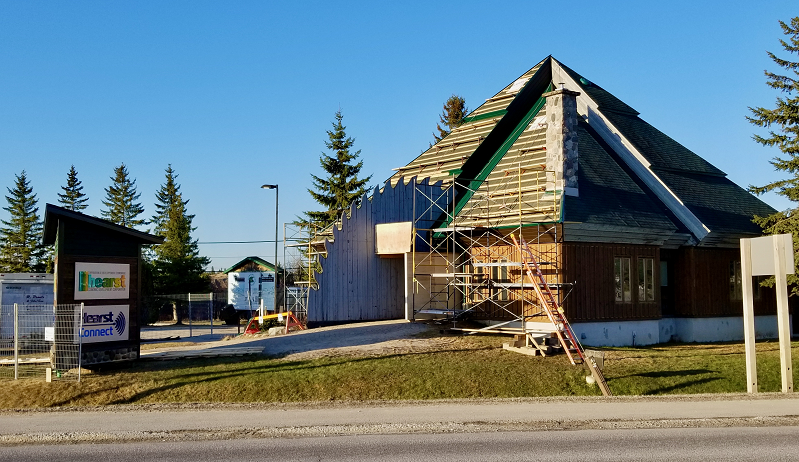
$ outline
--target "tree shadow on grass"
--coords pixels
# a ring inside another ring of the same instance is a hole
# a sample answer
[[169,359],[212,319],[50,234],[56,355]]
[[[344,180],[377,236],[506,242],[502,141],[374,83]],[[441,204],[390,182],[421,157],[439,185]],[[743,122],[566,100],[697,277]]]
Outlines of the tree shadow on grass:
[[[345,358],[327,359],[321,363],[317,360],[291,361],[276,361],[271,363],[254,365],[236,368],[232,370],[208,371],[192,372],[171,376],[167,378],[170,383],[144,390],[129,397],[112,401],[108,404],[132,404],[158,393],[182,387],[190,384],[209,383],[231,378],[275,372],[295,371],[311,369],[319,369],[335,367],[347,364],[352,364],[379,359],[386,359],[431,354],[427,352],[413,352],[411,353],[401,353],[376,357]],[[450,350],[440,350],[435,353],[450,353],[468,351],[473,351],[468,349],[452,349]],[[236,364],[229,361],[218,361],[207,366],[229,364]],[[186,364],[182,368],[203,367]]]
[[689,369],[687,370],[657,371],[639,373],[620,376],[615,376],[608,379],[611,380],[635,377],[658,378],[689,376],[707,374],[717,373],[717,371],[706,369]]
[[651,390],[642,394],[646,395],[654,395],[665,394],[677,391],[684,390],[689,387],[697,385],[700,385],[720,380],[719,376],[712,378],[708,378],[700,379],[678,384],[673,385],[668,387],[664,387]]

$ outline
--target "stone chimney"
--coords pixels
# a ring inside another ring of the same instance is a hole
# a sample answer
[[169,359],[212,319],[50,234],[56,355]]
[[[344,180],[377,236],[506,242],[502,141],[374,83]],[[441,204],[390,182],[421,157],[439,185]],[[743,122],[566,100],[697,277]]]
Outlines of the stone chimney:
[[578,138],[577,131],[578,119],[576,98],[580,93],[565,89],[561,83],[561,88],[541,95],[546,99],[546,118],[547,122],[546,141],[546,149],[547,191],[561,190],[567,195],[578,196],[578,184],[577,180],[578,162]]

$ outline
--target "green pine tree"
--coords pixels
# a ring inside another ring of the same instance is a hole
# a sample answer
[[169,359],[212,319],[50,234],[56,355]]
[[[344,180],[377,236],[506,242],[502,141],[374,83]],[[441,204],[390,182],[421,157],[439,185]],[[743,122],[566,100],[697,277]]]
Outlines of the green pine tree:
[[106,200],[101,202],[108,208],[100,212],[102,217],[117,224],[131,228],[135,228],[146,224],[146,220],[136,218],[143,213],[144,209],[141,204],[136,202],[140,196],[136,189],[135,179],[131,181],[126,167],[124,163],[114,169],[115,176],[110,178],[114,183],[106,189]]
[[[776,181],[763,186],[750,186],[749,190],[756,194],[773,191],[795,202],[799,201],[799,63],[778,57],[773,53],[767,52],[769,57],[789,75],[783,75],[765,71],[767,85],[783,93],[785,97],[778,96],[773,109],[759,107],[750,109],[752,115],[746,118],[753,124],[768,130],[767,136],[754,135],[753,139],[764,146],[777,147],[783,156],[775,156],[770,162],[777,170],[787,173],[788,178]],[[762,227],[765,233],[771,235],[793,233],[794,241],[795,261],[797,265],[796,273],[788,276],[788,283],[792,285],[792,294],[799,295],[799,232],[799,208],[794,208],[763,217],[756,216],[754,221]],[[786,53],[799,54],[799,17],[793,17],[788,25],[780,20],[780,25],[788,40],[779,40]],[[774,284],[772,279],[766,285]]]
[[165,242],[154,249],[155,256],[152,266],[155,292],[159,294],[188,293],[209,290],[210,281],[204,267],[210,263],[210,259],[200,256],[197,240],[192,238],[191,234],[196,228],[191,226],[195,216],[187,213],[186,205],[189,200],[183,200],[179,191],[180,187],[176,182],[177,175],[170,165],[166,170],[166,181],[156,194],[156,214],[152,220],[156,225],[155,234],[165,238]]
[[0,266],[3,272],[40,272],[45,271],[47,264],[45,250],[40,244],[42,229],[42,223],[38,215],[37,199],[28,181],[24,169],[16,178],[14,189],[6,188],[11,196],[5,196],[9,206],[2,208],[10,214],[10,221],[2,220],[2,227],[0,227]]
[[440,122],[437,126],[438,134],[434,133],[435,143],[439,142],[451,132],[455,128],[463,124],[463,120],[468,113],[468,109],[465,104],[465,99],[460,96],[454,94],[443,104],[443,113],[439,116]]
[[328,177],[322,178],[312,174],[314,189],[307,189],[312,197],[327,210],[305,212],[308,221],[323,227],[335,222],[341,215],[347,209],[365,193],[365,186],[372,176],[362,179],[358,178],[363,162],[353,163],[359,156],[361,151],[349,152],[355,141],[346,135],[345,127],[342,123],[343,117],[340,110],[335,113],[336,121],[332,123],[334,129],[326,132],[330,140],[325,142],[326,147],[333,152],[332,156],[323,153],[320,157],[321,166]]
[[[180,185],[176,183],[177,175],[169,163],[166,171],[166,181],[156,193],[156,201],[155,205],[156,211],[152,218],[151,223],[155,228],[154,233],[163,237],[164,225],[169,219],[169,212],[180,194]],[[183,203],[184,207],[188,202],[188,199]]]
[[66,209],[80,212],[89,206],[85,203],[89,200],[82,191],[83,187],[77,177],[77,172],[73,164],[68,172],[67,185],[60,188],[65,192],[61,193],[58,193],[59,203]]

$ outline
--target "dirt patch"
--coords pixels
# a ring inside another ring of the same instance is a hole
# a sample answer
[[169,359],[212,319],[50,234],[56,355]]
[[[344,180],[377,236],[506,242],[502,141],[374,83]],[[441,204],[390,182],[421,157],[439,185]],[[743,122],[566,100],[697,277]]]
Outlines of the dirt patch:
[[450,336],[442,337],[416,338],[411,338],[392,340],[355,346],[335,347],[287,354],[281,359],[290,360],[304,360],[335,357],[361,357],[430,352],[454,348],[458,342],[457,338]]
[[[265,355],[286,360],[304,360],[335,357],[363,357],[430,352],[457,349],[478,349],[487,347],[486,343],[473,341],[474,337],[465,338],[459,335],[440,334],[442,326],[401,320],[368,322],[325,327],[292,332],[286,335],[270,336],[263,334],[245,335],[230,337],[220,341],[208,342],[164,348],[163,351],[210,349],[250,346],[262,346]],[[494,342],[494,347],[499,347],[502,343]]]

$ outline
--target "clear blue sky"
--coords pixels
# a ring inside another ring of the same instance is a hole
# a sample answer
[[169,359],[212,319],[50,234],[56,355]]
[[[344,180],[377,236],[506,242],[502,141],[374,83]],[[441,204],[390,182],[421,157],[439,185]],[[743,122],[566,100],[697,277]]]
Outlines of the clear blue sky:
[[[347,129],[364,161],[363,176],[373,174],[372,184],[378,185],[428,146],[444,100],[453,93],[464,96],[471,110],[549,54],[641,111],[641,117],[721,169],[740,185],[761,184],[780,178],[767,161],[779,153],[751,141],[754,128],[745,121],[748,106],[772,106],[777,95],[765,85],[763,69],[776,70],[765,51],[781,52],[778,21],[799,15],[797,1],[575,1],[562,4],[541,1],[375,2],[270,2],[224,1],[50,2],[5,0],[0,7],[0,188],[12,187],[15,175],[25,169],[43,210],[45,203],[55,203],[71,163],[75,165],[90,200],[88,213],[98,215],[114,168],[124,161],[137,184],[148,218],[154,211],[154,197],[169,162],[176,171],[201,241],[238,241],[274,239],[274,192],[259,189],[264,182],[280,184],[280,224],[317,207],[307,192],[311,173],[322,175],[319,160],[334,113],[341,107]],[[218,270],[249,254],[271,259],[274,244],[201,246]],[[780,210],[791,203],[770,195],[764,200]]]

